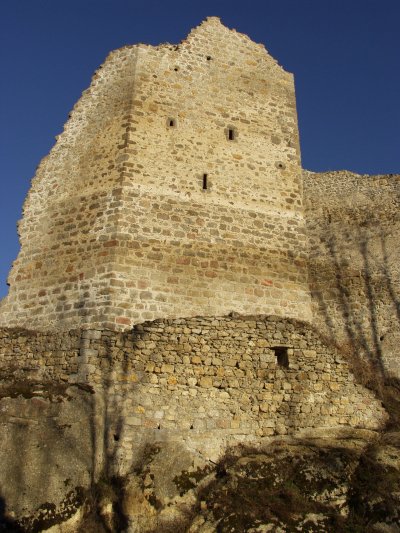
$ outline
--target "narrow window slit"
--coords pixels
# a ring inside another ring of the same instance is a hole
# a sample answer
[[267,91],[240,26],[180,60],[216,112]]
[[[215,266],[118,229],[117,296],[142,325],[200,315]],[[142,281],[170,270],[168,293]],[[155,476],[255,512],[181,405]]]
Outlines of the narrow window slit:
[[208,186],[207,180],[208,176],[207,174],[203,174],[203,179],[202,186],[203,190],[207,190]]
[[234,130],[230,128],[228,131],[228,139],[230,140],[234,140],[235,136]]
[[277,347],[273,347],[272,349],[274,352],[276,357],[276,361],[278,366],[284,368],[289,368],[289,361],[288,348],[286,347],[281,346]]
[[172,128],[176,126],[176,121],[174,119],[170,118],[169,120],[168,118],[168,126]]

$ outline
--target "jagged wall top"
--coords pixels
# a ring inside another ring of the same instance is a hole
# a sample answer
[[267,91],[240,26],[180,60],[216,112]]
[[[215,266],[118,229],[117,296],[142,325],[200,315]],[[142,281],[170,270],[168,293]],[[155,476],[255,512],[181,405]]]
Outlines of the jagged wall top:
[[175,50],[183,49],[196,45],[200,48],[199,53],[206,53],[216,46],[229,43],[236,51],[241,48],[245,50],[250,50],[254,55],[254,59],[261,63],[263,68],[269,68],[285,74],[290,74],[271,56],[263,43],[257,43],[251,40],[249,36],[226,26],[222,23],[220,18],[216,16],[211,16],[206,18],[197,26],[192,29],[188,34],[179,44],[163,43],[155,46],[144,43],[140,43],[131,45],[127,45],[110,52],[108,58],[118,54],[122,51],[137,48],[150,48],[162,50],[164,48]]
[[181,42],[180,46],[184,47],[196,43],[200,43],[205,52],[207,48],[207,44],[203,41],[203,37],[212,45],[230,42],[232,46],[236,47],[236,51],[241,48],[250,49],[255,61],[262,62],[262,68],[268,67],[288,74],[268,52],[263,43],[255,43],[245,34],[238,32],[234,29],[227,28],[221,21],[219,17],[208,17],[199,25],[190,31],[186,39]]
[[306,272],[306,242],[303,219],[301,170],[293,76],[279,67],[262,46],[254,43],[248,37],[226,28],[214,16],[193,30],[180,45],[135,45],[111,53],[74,109],[62,135],[47,158],[41,163],[24,207],[24,217],[20,224],[21,251],[9,276],[10,292],[3,306],[4,325],[26,325],[43,329],[100,326],[126,328],[145,319],[230,313],[270,313],[293,317],[309,317],[309,297]]

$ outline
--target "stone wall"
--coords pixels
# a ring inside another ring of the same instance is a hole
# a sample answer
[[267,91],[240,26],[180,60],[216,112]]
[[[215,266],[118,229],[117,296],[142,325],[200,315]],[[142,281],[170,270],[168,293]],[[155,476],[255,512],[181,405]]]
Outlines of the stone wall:
[[48,333],[35,332],[19,328],[0,328],[0,358],[1,362],[0,377],[4,379],[11,375],[13,379],[30,380],[39,380],[71,383],[72,376],[78,372],[78,358],[82,344],[82,332],[78,330],[66,332]]
[[[347,350],[368,357],[380,370],[400,376],[400,317],[399,176],[360,176],[347,172],[317,174],[301,171],[293,79],[258,45],[210,17],[179,45],[131,46],[112,52],[76,105],[54,148],[40,165],[27,198],[19,228],[21,250],[9,276],[10,293],[0,304],[0,424],[5,432],[0,449],[0,461],[6,465],[0,477],[1,494],[18,515],[43,526],[68,517],[81,505],[83,492],[103,475],[137,473],[152,453],[157,453],[164,485],[174,485],[176,472],[207,467],[231,445],[265,442],[276,436],[312,437],[356,430],[379,430],[388,416],[372,392],[358,384],[342,354]],[[307,227],[303,206],[303,179]],[[14,453],[16,445],[25,459]]]
[[313,303],[314,322],[320,331],[332,341],[364,355],[379,365],[389,374],[400,376],[400,360],[398,348],[400,335],[400,175],[366,176],[344,171],[319,174],[304,172],[304,182],[307,228],[310,244],[310,256],[309,277]]
[[50,153],[40,163],[23,207],[23,217],[18,226],[21,249],[8,277],[10,287],[8,296],[2,300],[0,310],[0,324],[4,326],[22,326],[45,330],[87,323],[89,315],[100,314],[104,323],[112,300],[109,287],[113,264],[113,238],[117,230],[120,190],[122,146],[125,132],[124,117],[129,110],[134,76],[136,50],[131,50],[130,61],[126,61],[127,51],[119,50],[112,53],[94,76],[90,87],[76,104],[64,129]]
[[113,52],[96,74],[90,86],[75,107],[53,150],[41,163],[24,206],[24,215],[19,227],[22,248],[9,276],[10,293],[1,306],[0,325],[21,326],[43,330],[88,327],[126,329],[136,323],[166,317],[226,314],[230,312],[272,314],[311,319],[307,280],[306,245],[302,201],[302,182],[293,76],[283,70],[261,45],[255,44],[246,36],[224,27],[217,18],[208,18],[179,45],[131,46]]
[[[132,332],[118,333],[106,330],[90,330],[60,334],[46,334],[17,331],[2,331],[0,338],[0,353],[11,375],[17,367],[30,374],[32,379],[51,377],[69,383],[84,383],[95,387],[98,405],[105,406],[108,445],[119,465],[132,464],[132,459],[145,445],[160,440],[178,440],[187,447],[214,458],[229,444],[255,441],[277,434],[298,434],[323,428],[379,428],[385,421],[384,411],[372,393],[356,383],[346,363],[333,349],[326,346],[312,329],[303,323],[275,317],[254,316],[163,320],[137,325]],[[31,374],[34,369],[42,375]]]
[[[154,491],[164,503],[177,497],[177,482],[190,470],[205,475],[228,448],[243,445],[262,446],[275,437],[313,438],[359,434],[369,438],[386,423],[387,414],[372,392],[357,384],[345,361],[334,349],[327,346],[310,326],[294,320],[276,317],[236,316],[159,320],[138,325],[128,332],[95,329],[45,333],[16,329],[0,329],[0,423],[1,429],[0,459],[4,467],[0,473],[1,504],[5,502],[7,519],[17,518],[27,531],[37,531],[68,519],[77,520],[94,485],[114,476],[126,476],[134,486],[131,513],[135,522]],[[151,462],[155,477],[150,479],[146,469]]]

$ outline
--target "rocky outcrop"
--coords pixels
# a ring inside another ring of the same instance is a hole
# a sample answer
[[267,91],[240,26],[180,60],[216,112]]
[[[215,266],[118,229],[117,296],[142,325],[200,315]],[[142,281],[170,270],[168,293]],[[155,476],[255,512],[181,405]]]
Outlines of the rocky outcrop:
[[42,531],[55,524],[64,522],[74,516],[83,505],[93,481],[93,473],[96,469],[95,460],[92,451],[96,430],[93,417],[93,393],[83,388],[64,384],[38,382],[32,383],[11,381],[0,384],[0,426],[1,430],[0,461],[1,466],[0,490],[3,512],[8,521],[16,520],[22,531]]
[[[398,471],[398,448],[395,438],[380,441],[380,433],[389,422],[392,432],[400,426],[396,382],[389,402],[361,384],[344,356],[323,341],[309,325],[293,320],[264,316],[244,317],[236,316],[163,320],[137,325],[132,332],[90,330],[50,333],[12,329],[0,331],[0,354],[3,362],[0,386],[0,459],[4,465],[0,473],[3,525],[32,533],[49,529],[54,533],[118,531],[133,533],[160,531],[241,531],[296,530],[291,528],[345,528],[348,521],[385,512],[394,524]],[[372,469],[389,496],[382,499],[383,488],[373,496],[365,485],[356,492],[357,483]],[[260,512],[271,499],[271,510]],[[253,509],[249,502],[264,501]],[[238,495],[247,505],[238,505]]]

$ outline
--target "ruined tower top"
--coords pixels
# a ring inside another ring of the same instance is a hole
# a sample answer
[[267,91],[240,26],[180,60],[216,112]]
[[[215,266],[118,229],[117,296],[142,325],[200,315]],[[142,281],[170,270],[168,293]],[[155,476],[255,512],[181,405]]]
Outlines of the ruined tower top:
[[129,328],[135,323],[156,318],[227,314],[232,311],[248,314],[264,313],[309,319],[310,310],[306,271],[306,241],[303,218],[301,169],[293,76],[283,70],[264,48],[244,35],[223,26],[217,17],[209,17],[178,45],[130,45],[112,52],[94,76],[89,89],[83,93],[50,154],[41,162],[24,206],[24,214],[19,226],[21,250],[9,276],[10,291],[1,307],[1,324],[41,329],[91,327]]

